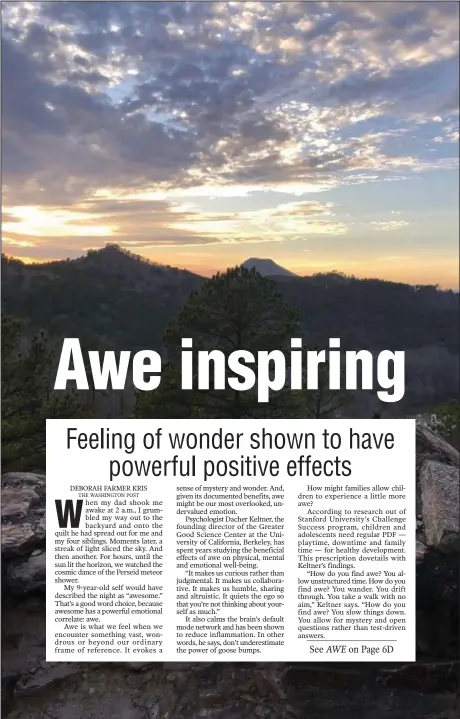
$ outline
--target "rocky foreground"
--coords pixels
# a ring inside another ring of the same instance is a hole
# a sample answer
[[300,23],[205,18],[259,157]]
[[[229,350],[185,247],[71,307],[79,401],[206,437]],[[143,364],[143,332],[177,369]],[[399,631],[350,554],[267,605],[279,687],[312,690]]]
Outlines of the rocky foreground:
[[460,715],[460,672],[458,632],[460,535],[459,524],[459,453],[429,429],[419,427],[417,431],[417,627],[418,662],[410,665],[340,664],[151,663],[145,664],[45,663],[45,574],[46,552],[45,509],[45,476],[36,474],[10,473],[2,477],[2,687],[2,718],[12,719],[258,719],[457,719]]

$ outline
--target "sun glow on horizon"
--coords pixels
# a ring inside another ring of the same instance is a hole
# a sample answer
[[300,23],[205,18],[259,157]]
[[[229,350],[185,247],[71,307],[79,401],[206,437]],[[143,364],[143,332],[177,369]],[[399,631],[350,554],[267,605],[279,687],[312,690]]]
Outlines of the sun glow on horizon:
[[28,235],[32,237],[67,237],[71,236],[108,237],[112,236],[117,228],[95,224],[102,216],[95,214],[62,209],[48,209],[36,206],[3,207],[3,214],[12,218],[2,223],[2,231],[11,234]]

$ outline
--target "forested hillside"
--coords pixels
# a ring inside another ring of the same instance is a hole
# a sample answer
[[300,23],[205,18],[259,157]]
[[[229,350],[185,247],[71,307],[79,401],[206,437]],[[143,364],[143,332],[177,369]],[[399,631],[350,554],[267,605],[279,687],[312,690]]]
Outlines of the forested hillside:
[[78,336],[85,343],[95,340],[112,349],[138,349],[144,347],[156,347],[161,340],[168,319],[180,310],[191,291],[201,286],[201,278],[187,271],[150,263],[136,256],[109,245],[101,251],[91,251],[83,258],[32,265],[26,265],[16,259],[3,258],[3,276],[2,280],[3,310],[9,314],[26,319],[32,326],[42,328],[57,336]]
[[[114,245],[109,245],[102,250],[92,251],[78,259],[31,265],[3,257],[2,295],[4,312],[22,318],[30,330],[43,329],[58,341],[67,336],[78,336],[86,349],[162,349],[165,329],[183,308],[191,292],[200,288],[204,279],[188,271],[151,263]],[[341,337],[343,349],[406,350],[406,386],[405,411],[429,408],[456,396],[458,383],[458,293],[440,290],[433,286],[416,286],[373,279],[356,279],[336,272],[303,277],[280,277],[275,279],[284,301],[298,311],[303,337],[311,345],[327,346],[328,337]],[[368,414],[360,404],[356,412]]]
[[[201,286],[202,278],[185,270],[155,264],[111,245],[99,251],[91,251],[83,258],[27,266],[18,260],[3,257],[3,307],[8,313],[25,318],[34,325],[58,334],[89,332],[103,337],[116,348],[129,347],[133,349],[158,344],[169,320],[181,309],[190,293]],[[373,279],[358,279],[337,273],[329,273],[303,277],[278,277],[277,281],[284,296],[299,312],[306,333],[313,342],[325,343],[328,337],[337,336],[349,347],[405,349],[436,345],[457,353],[459,336],[455,331],[459,311],[458,294],[452,291],[441,291],[432,286],[416,286]]]

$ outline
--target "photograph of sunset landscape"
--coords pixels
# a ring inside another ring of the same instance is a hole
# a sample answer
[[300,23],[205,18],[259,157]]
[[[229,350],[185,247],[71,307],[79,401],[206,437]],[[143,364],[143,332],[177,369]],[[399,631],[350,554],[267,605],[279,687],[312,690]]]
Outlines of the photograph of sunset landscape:
[[[1,4],[2,334],[1,495],[2,503],[2,719],[458,719],[459,715],[459,426],[459,3],[426,0],[383,2],[2,0]],[[327,445],[330,459],[318,461],[317,445],[284,441],[293,425],[303,438],[326,432],[331,425],[365,434],[350,454],[353,476],[341,472],[341,443]],[[287,464],[269,481],[270,447],[256,445],[250,457],[238,444],[201,444],[201,435],[252,432],[250,421],[271,437]],[[300,467],[305,484],[292,506],[285,499],[290,466]],[[159,438],[189,426],[192,445],[177,440],[169,460]],[[70,427],[77,454],[62,453],[51,427]],[[187,451],[194,451],[187,487],[173,486]],[[133,445],[138,426],[149,428],[149,461]],[[393,457],[395,472],[369,454],[373,445]],[[384,576],[389,553],[401,560],[394,580]],[[408,663],[391,661],[392,642],[403,644]],[[204,455],[219,468],[209,481],[200,463]],[[403,453],[387,428],[405,428]],[[72,462],[80,451],[92,453],[86,465]],[[301,648],[286,661],[291,635]],[[183,661],[164,661],[169,644]],[[101,462],[122,468],[102,477]],[[224,562],[226,582],[211,575]],[[78,523],[94,520],[85,536]],[[167,571],[175,592],[164,589]]]

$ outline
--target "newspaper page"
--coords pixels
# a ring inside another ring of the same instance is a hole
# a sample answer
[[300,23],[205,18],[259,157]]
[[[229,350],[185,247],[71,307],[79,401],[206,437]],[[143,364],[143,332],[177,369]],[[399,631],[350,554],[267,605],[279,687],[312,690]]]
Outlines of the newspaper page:
[[47,661],[55,661],[362,661],[415,661],[415,425],[414,420],[383,420],[371,424],[366,420],[47,420]]

